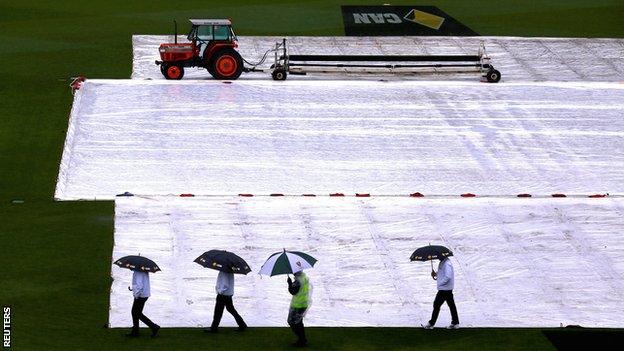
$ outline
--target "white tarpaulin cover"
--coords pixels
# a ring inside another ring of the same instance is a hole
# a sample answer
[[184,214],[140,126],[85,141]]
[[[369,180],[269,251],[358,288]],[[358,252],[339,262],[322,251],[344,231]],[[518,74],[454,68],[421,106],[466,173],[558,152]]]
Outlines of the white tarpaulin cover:
[[[485,45],[486,51],[496,69],[502,72],[502,82],[553,81],[601,81],[620,82],[624,81],[624,39],[489,37],[409,37],[289,37],[287,41],[290,54],[377,55],[476,55],[481,44]],[[154,61],[159,59],[158,46],[162,43],[173,42],[173,36],[134,35],[133,40],[133,79],[164,79]],[[253,63],[258,62],[267,50],[274,47],[276,42],[281,42],[282,37],[239,37],[239,51],[244,58]],[[434,75],[433,74],[395,77],[391,79],[433,79],[452,80],[463,79],[472,81],[479,80],[475,74],[462,76]],[[186,77],[194,79],[212,79],[205,69],[187,69]],[[268,73],[243,74],[243,79],[268,79]],[[327,76],[318,75],[298,76],[291,79],[327,79]],[[268,68],[274,61],[271,55],[262,68]],[[179,42],[186,42],[185,37],[179,36]]]
[[59,199],[110,199],[122,192],[150,195],[193,193],[198,195],[251,193],[326,194],[337,192],[405,195],[417,191],[427,194],[460,194],[466,192],[495,195],[607,192],[613,194],[624,194],[624,84],[613,83],[502,83],[395,81],[236,81],[230,84],[216,81],[182,81],[88,80],[77,93],[72,112],[55,197]]
[[[558,327],[560,323],[597,327],[623,327],[624,301],[624,241],[622,237],[624,200],[620,198],[504,199],[435,199],[400,197],[371,198],[297,197],[202,197],[190,198],[168,197],[132,197],[116,199],[114,260],[125,255],[140,254],[155,260],[163,271],[151,275],[152,296],[146,305],[145,314],[162,326],[191,327],[208,326],[212,319],[217,271],[204,268],[192,261],[208,249],[227,249],[247,259],[253,271],[247,276],[236,275],[234,304],[250,326],[285,326],[289,300],[285,276],[261,277],[256,273],[271,253],[285,249],[305,251],[319,260],[316,266],[307,272],[313,285],[313,304],[306,318],[306,326],[418,326],[429,319],[437,286],[429,275],[430,263],[408,261],[413,249],[430,243],[446,245],[454,252],[455,294],[461,325],[479,327]],[[133,295],[126,289],[131,280],[131,271],[113,265],[110,319],[111,327],[131,326],[130,310]],[[451,320],[445,305],[440,314],[439,325],[446,326]],[[225,312],[223,326],[236,325],[230,315]]]
[[[320,260],[309,272],[314,288],[314,302],[305,323],[320,326],[416,326],[428,320],[435,289],[427,264],[407,261],[414,248],[431,243],[447,245],[455,252],[456,299],[463,326],[534,327],[576,324],[598,327],[623,327],[623,198],[515,198],[517,193],[624,194],[624,39],[469,38],[357,38],[295,37],[288,40],[292,54],[476,54],[482,41],[503,79],[499,84],[480,84],[476,75],[370,76],[364,79],[351,75],[291,77],[285,82],[273,82],[266,73],[245,74],[237,81],[225,83],[212,80],[205,70],[188,70],[184,81],[164,81],[156,64],[158,43],[171,40],[164,36],[134,36],[133,80],[87,80],[75,96],[55,194],[58,200],[111,199],[126,191],[145,196],[116,199],[114,258],[139,253],[155,260],[164,271],[152,275],[152,295],[145,312],[162,326],[207,326],[211,321],[216,273],[191,262],[206,249],[229,249],[246,258],[256,272],[269,255],[284,248],[308,252]],[[288,298],[284,277],[262,278],[253,273],[237,278],[235,304],[251,326],[286,326]],[[112,267],[110,324],[114,327],[130,326],[130,271]],[[205,196],[182,198],[157,195],[192,193],[197,195],[370,193],[377,195],[405,195],[418,191],[429,197],[267,197]],[[257,61],[280,37],[241,37],[239,50],[248,61]],[[469,199],[448,196],[467,192],[497,197]],[[450,322],[445,306],[440,317],[440,326]],[[226,312],[223,324],[234,325]]]

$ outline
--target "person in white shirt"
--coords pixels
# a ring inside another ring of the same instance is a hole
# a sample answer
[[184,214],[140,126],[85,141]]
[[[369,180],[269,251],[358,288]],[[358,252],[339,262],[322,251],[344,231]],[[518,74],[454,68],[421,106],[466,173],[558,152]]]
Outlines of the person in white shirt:
[[238,331],[244,331],[247,327],[247,326],[243,319],[238,313],[234,307],[232,297],[234,293],[234,274],[232,273],[220,271],[218,275],[215,289],[217,293],[213,319],[210,330],[209,328],[204,331],[214,333],[218,332],[218,328],[223,314],[224,307],[235,319],[238,325]]
[[160,328],[160,326],[154,323],[142,313],[145,303],[150,296],[150,286],[149,275],[147,272],[139,271],[133,271],[132,286],[131,291],[133,292],[134,300],[131,311],[133,323],[132,332],[126,335],[130,337],[139,337],[139,320],[146,324],[152,330],[152,337],[156,337]]
[[427,325],[422,326],[426,329],[432,329],[435,324],[439,314],[442,305],[445,301],[450,309],[452,320],[451,324],[446,328],[451,329],[455,329],[459,328],[459,319],[453,295],[454,281],[454,274],[452,265],[450,259],[447,257],[441,257],[437,273],[434,271],[431,272],[432,277],[437,281],[437,287],[438,291],[433,304],[433,310],[431,318]]

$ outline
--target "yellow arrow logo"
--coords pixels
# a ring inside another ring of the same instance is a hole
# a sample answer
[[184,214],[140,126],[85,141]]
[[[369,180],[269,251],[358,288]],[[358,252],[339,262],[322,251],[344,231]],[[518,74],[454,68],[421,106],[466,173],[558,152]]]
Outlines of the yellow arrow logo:
[[441,27],[445,20],[445,18],[435,15],[418,10],[413,9],[406,15],[405,15],[404,19],[433,29],[437,30]]

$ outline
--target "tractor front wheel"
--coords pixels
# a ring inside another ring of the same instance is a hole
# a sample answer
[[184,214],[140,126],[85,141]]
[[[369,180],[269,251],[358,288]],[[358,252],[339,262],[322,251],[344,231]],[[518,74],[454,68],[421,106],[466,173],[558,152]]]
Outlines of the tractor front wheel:
[[209,65],[210,69],[207,69],[215,79],[226,80],[234,80],[240,77],[243,70],[243,62],[242,58],[238,52],[232,49],[224,49],[215,53]]
[[166,79],[171,80],[181,80],[184,75],[184,69],[182,66],[175,64],[171,64],[173,65],[163,65],[161,66],[161,70]]

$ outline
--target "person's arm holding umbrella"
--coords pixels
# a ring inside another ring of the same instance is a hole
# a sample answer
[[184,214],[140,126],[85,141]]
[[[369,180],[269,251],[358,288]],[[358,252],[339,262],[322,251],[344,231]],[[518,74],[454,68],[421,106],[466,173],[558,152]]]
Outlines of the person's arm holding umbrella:
[[287,280],[288,284],[288,290],[291,295],[295,295],[299,292],[300,288],[300,284],[298,280],[293,281],[289,276]]

